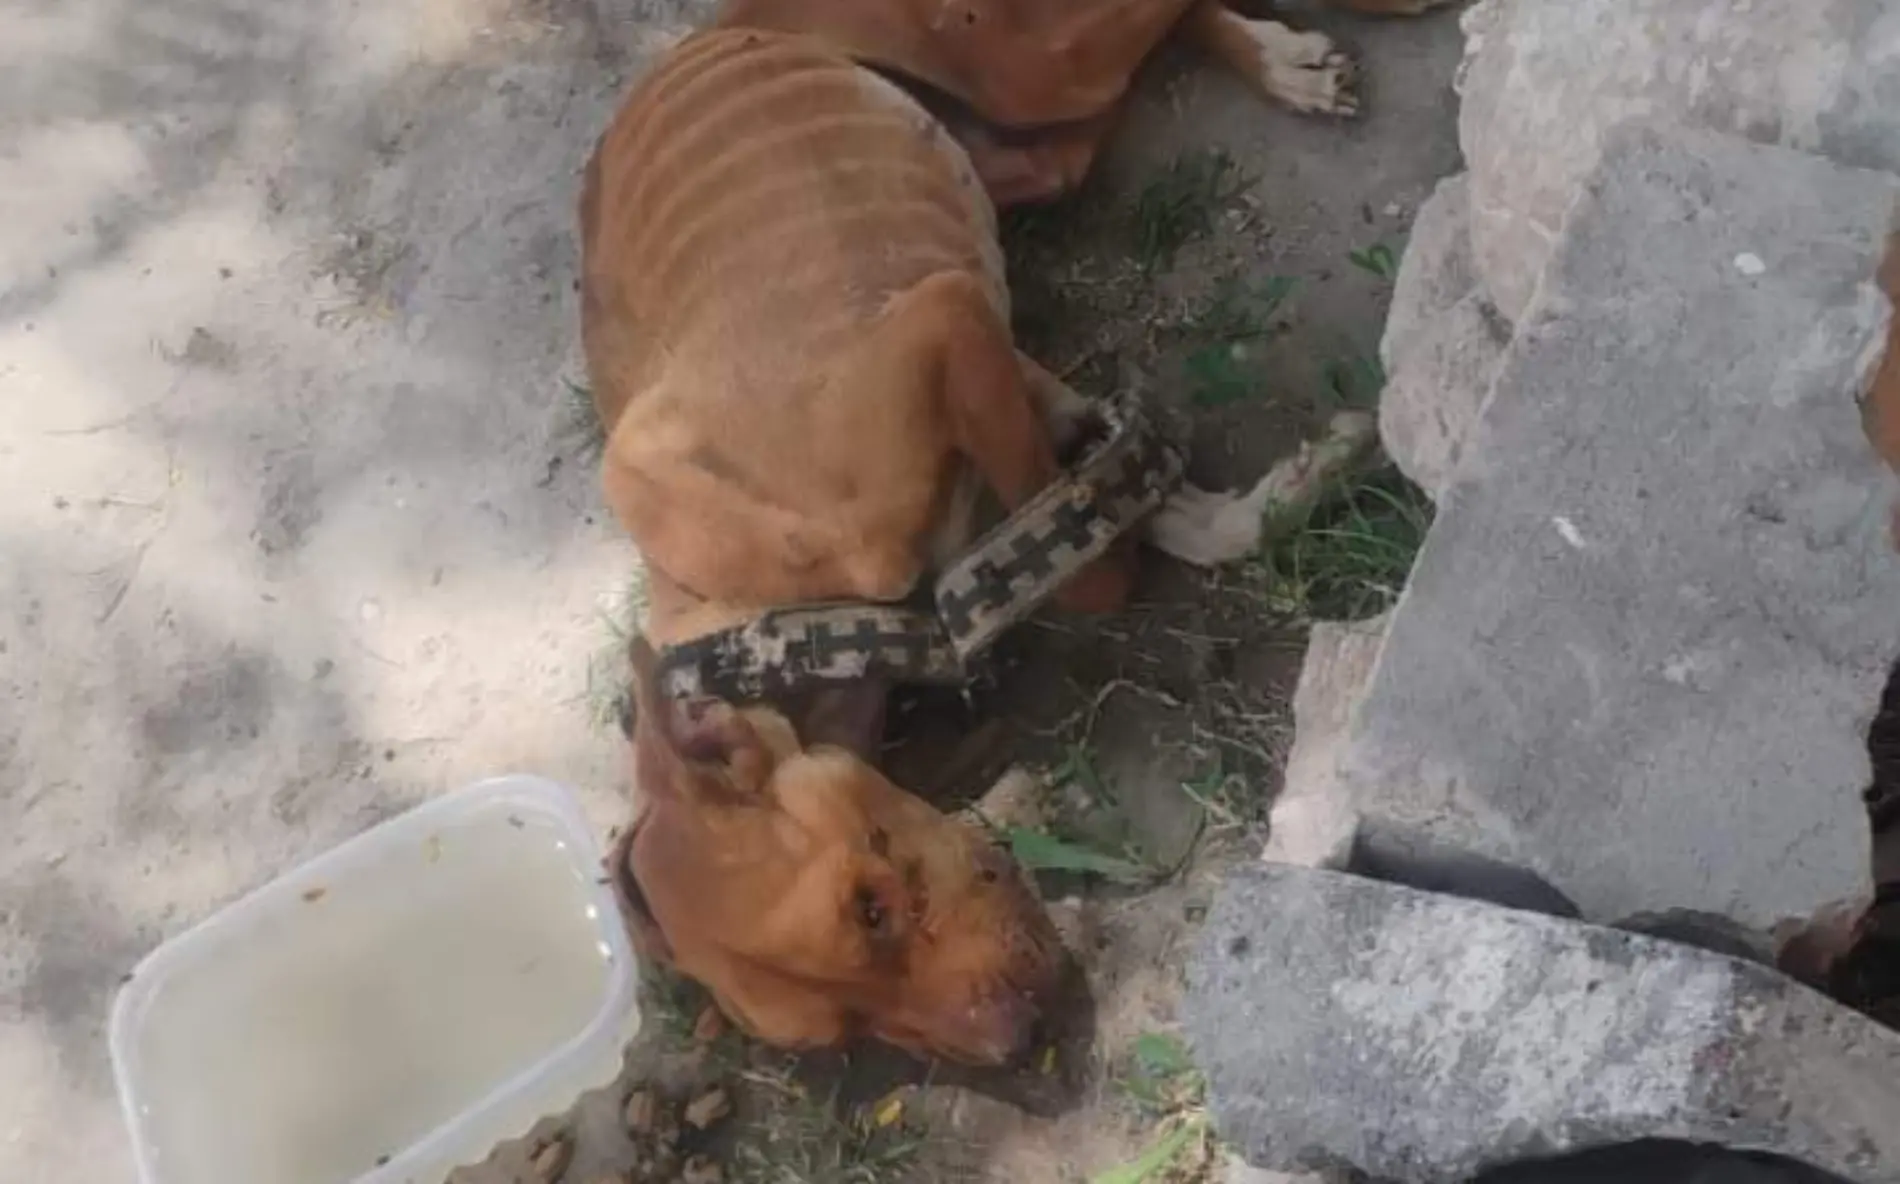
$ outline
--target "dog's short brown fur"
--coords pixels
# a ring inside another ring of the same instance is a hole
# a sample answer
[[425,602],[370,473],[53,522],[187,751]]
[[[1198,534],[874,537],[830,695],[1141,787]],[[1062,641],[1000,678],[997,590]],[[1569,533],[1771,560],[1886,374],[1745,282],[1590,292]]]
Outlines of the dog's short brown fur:
[[[1080,181],[1140,62],[1177,25],[1268,93],[1310,110],[1350,111],[1346,64],[1324,39],[1245,19],[1212,0],[732,0],[715,28],[680,44],[636,88],[589,160],[582,203],[583,332],[597,409],[607,434],[603,488],[648,563],[649,613],[635,659],[637,812],[615,856],[641,945],[708,986],[734,1021],[772,1043],[800,1048],[869,1033],[921,1053],[992,1065],[1020,1053],[1061,968],[1060,946],[1020,872],[978,832],[893,786],[871,766],[886,688],[869,683],[767,705],[663,701],[654,691],[649,646],[682,642],[788,604],[834,599],[897,600],[971,539],[980,486],[1013,508],[1050,483],[1082,400],[1014,349],[992,203],[1054,196]],[[1133,540],[1079,573],[1056,597],[1069,609],[1112,611],[1128,593]],[[930,86],[954,108],[949,125],[859,62]],[[1357,8],[1415,11],[1427,0],[1358,0]]]

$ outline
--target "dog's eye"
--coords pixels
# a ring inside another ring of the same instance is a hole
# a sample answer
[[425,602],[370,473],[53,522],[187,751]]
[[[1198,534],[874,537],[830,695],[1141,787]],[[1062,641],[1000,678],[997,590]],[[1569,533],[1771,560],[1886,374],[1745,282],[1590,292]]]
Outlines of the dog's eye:
[[987,884],[997,883],[1010,868],[1010,856],[1001,848],[994,845],[985,845],[980,850],[976,860],[977,872],[980,882]]
[[859,919],[866,929],[876,932],[883,928],[887,917],[885,908],[875,893],[869,889],[860,889],[856,897],[856,903]]

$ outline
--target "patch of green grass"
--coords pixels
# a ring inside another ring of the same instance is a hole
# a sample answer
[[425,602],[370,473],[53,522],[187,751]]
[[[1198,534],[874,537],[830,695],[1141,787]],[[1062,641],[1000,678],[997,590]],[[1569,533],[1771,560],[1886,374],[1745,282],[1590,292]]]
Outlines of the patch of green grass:
[[585,696],[591,722],[599,730],[616,729],[628,708],[631,695],[628,647],[644,615],[646,603],[645,567],[639,567],[622,588],[602,599],[595,612],[604,636],[587,667]]
[[1321,502],[1304,528],[1272,547],[1261,557],[1268,599],[1276,610],[1301,618],[1327,620],[1358,620],[1373,616],[1390,606],[1402,589],[1432,521],[1432,505],[1424,493],[1391,466],[1355,479]]
[[1169,1114],[1200,1103],[1203,1083],[1184,1045],[1174,1036],[1153,1032],[1139,1035],[1131,1045],[1129,1056],[1119,1081],[1124,1092],[1137,1103],[1155,1113]]
[[1033,872],[1053,872],[1092,875],[1123,885],[1145,885],[1156,879],[1156,873],[1138,861],[1106,853],[1076,841],[1060,838],[1042,831],[1021,827],[1011,827],[1004,832],[1013,857],[1026,870]]
[[1269,802],[1263,788],[1266,783],[1260,778],[1244,776],[1230,769],[1225,753],[1217,748],[1207,766],[1181,783],[1181,791],[1203,810],[1217,829],[1246,830],[1266,821]]
[[1191,330],[1198,343],[1187,355],[1183,364],[1191,404],[1206,408],[1225,406],[1246,400],[1265,388],[1252,345],[1275,332],[1273,318],[1297,287],[1296,279],[1273,275],[1257,282],[1231,275],[1217,283],[1205,308],[1191,319]]
[[1214,341],[1233,343],[1255,340],[1268,336],[1273,330],[1271,320],[1298,288],[1298,279],[1289,276],[1271,275],[1259,280],[1252,280],[1238,275],[1227,275],[1217,282],[1207,306],[1198,317],[1196,328],[1199,334]]
[[904,1116],[901,1105],[883,1104],[840,1115],[836,1098],[814,1098],[786,1066],[744,1073],[743,1082],[760,1106],[761,1118],[740,1134],[727,1159],[729,1178],[739,1184],[882,1184],[899,1179],[915,1161],[925,1142],[924,1134]]
[[1109,799],[1106,784],[1096,764],[1094,754],[1085,739],[1081,742],[1071,743],[1066,747],[1062,761],[1049,771],[1050,784],[1057,786],[1072,784],[1079,785],[1093,803],[1106,803]]
[[1205,1081],[1178,1038],[1163,1033],[1144,1033],[1134,1040],[1115,1081],[1144,1117],[1157,1122],[1160,1131],[1137,1158],[1092,1178],[1089,1184],[1153,1184],[1160,1181],[1204,1181],[1216,1161],[1214,1142],[1204,1109]]
[[1382,279],[1391,280],[1396,276],[1399,264],[1398,257],[1390,247],[1383,243],[1375,243],[1369,247],[1349,252],[1349,259],[1354,265],[1367,272]]
[[562,398],[561,421],[556,433],[559,438],[573,441],[575,459],[585,463],[594,463],[600,459],[605,445],[605,436],[594,403],[591,387],[564,377]]
[[[1176,1123],[1148,1147],[1137,1159],[1092,1177],[1089,1184],[1144,1184],[1169,1179],[1182,1179],[1180,1172],[1185,1166],[1188,1180],[1205,1180],[1207,1161],[1212,1158],[1208,1146],[1208,1124],[1204,1115],[1196,1115]],[[1200,1164],[1183,1165],[1180,1161],[1198,1147]]]
[[1181,249],[1212,234],[1217,214],[1252,184],[1230,155],[1218,149],[1184,153],[1167,164],[1137,195],[1128,213],[1133,255],[1144,270],[1151,273],[1171,265]]
[[1188,399],[1195,406],[1209,409],[1227,406],[1247,400],[1261,390],[1260,372],[1243,346],[1230,344],[1214,344],[1200,347],[1189,354],[1184,364],[1188,385]]
[[730,1142],[715,1153],[732,1184],[889,1184],[902,1178],[926,1140],[924,1131],[909,1118],[900,1100],[844,1112],[836,1096],[815,1097],[798,1078],[796,1057],[773,1056],[761,1063],[751,1042],[728,1024],[707,1039],[698,1034],[700,1018],[712,1001],[709,992],[690,979],[656,967],[645,972],[639,997],[646,1024],[633,1057],[650,1062],[690,1063],[694,1090],[719,1082],[734,1091],[741,1115],[729,1125]]
[[1353,353],[1327,361],[1323,368],[1326,387],[1317,400],[1321,407],[1327,411],[1375,409],[1387,379],[1382,364],[1376,356],[1368,353]]

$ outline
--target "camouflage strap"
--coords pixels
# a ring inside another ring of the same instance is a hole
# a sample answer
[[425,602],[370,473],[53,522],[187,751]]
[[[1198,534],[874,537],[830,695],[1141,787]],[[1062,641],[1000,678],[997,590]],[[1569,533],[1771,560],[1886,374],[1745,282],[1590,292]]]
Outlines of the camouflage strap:
[[1007,628],[1033,613],[1069,578],[1158,508],[1182,478],[1181,459],[1134,406],[1100,406],[1106,436],[1062,477],[994,528],[940,575],[933,590],[935,613],[908,606],[860,602],[822,604],[772,610],[750,623],[665,649],[659,657],[662,690],[676,697],[712,695],[734,701],[757,701],[831,682],[876,676],[903,683],[959,685],[968,680],[971,663]]

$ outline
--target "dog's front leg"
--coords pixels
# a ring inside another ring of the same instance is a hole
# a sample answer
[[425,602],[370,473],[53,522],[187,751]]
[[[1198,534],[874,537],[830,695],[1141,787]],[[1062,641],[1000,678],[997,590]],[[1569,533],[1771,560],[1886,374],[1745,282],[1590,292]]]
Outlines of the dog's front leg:
[[1257,92],[1296,111],[1319,114],[1352,115],[1358,112],[1358,99],[1351,88],[1357,71],[1351,59],[1323,33],[1297,31],[1276,20],[1249,18],[1228,8],[1221,0],[1200,0],[1183,23],[1183,32],[1196,45],[1226,66]]
[[[1360,463],[1376,442],[1376,425],[1370,414],[1349,411],[1334,417],[1325,439],[1302,445],[1298,452],[1274,465],[1249,491],[1212,491],[1184,483],[1144,525],[1145,540],[1157,549],[1194,566],[1211,567],[1248,557],[1287,530],[1302,524],[1327,486]],[[1025,354],[1018,352],[1025,385],[1059,452],[1075,444],[1091,414],[1091,402]]]
[[1335,6],[1370,15],[1415,16],[1457,2],[1457,0],[1331,0]]
[[1279,462],[1247,492],[1213,492],[1184,484],[1147,523],[1146,540],[1157,549],[1194,566],[1211,567],[1243,559],[1258,552],[1262,546],[1303,525],[1327,487],[1361,463],[1377,442],[1376,422],[1365,412],[1343,412],[1334,417],[1323,440],[1304,443],[1296,454]]
[[[947,423],[955,450],[964,456],[1007,511],[1014,511],[1056,480],[1060,472],[1055,443],[1042,410],[1051,396],[1028,377],[1005,320],[975,276],[958,272],[935,275],[899,297],[886,315],[886,347],[903,353],[913,370],[930,375],[934,404]],[[1055,602],[1074,612],[1113,612],[1122,607],[1132,587],[1135,557],[1132,546],[1119,545],[1080,570],[1056,591]]]

